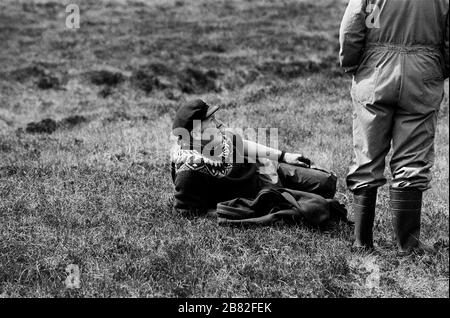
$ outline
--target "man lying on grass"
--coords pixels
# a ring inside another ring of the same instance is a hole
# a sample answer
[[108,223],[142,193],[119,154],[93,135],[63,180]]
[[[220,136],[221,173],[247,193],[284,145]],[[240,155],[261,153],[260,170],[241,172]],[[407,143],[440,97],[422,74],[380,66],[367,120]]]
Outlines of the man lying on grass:
[[[283,187],[316,194],[327,199],[333,198],[336,190],[336,177],[331,173],[311,168],[309,159],[300,154],[288,153],[243,139],[239,134],[233,133],[217,120],[215,114],[219,107],[210,107],[201,100],[195,100],[180,107],[176,114],[173,124],[173,134],[179,138],[171,151],[172,177],[175,187],[175,209],[184,215],[203,215],[209,212],[213,215],[218,203],[236,198],[254,198],[261,189],[269,187]],[[272,163],[275,168],[271,176],[261,161]]]

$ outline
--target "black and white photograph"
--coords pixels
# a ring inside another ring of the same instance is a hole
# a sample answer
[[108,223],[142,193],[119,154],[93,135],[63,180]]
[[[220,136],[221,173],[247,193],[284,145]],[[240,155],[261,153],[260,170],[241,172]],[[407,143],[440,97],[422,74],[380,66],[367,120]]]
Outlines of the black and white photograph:
[[203,316],[238,313],[281,314],[285,305],[300,304],[307,299],[449,298],[449,0],[0,0],[0,300],[29,298],[128,299],[171,299],[164,309],[168,314],[193,313]]

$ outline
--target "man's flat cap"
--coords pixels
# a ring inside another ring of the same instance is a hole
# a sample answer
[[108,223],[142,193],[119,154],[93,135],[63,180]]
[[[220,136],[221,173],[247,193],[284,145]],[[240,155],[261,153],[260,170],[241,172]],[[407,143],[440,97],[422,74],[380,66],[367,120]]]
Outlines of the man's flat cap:
[[178,135],[177,131],[181,129],[185,129],[190,132],[193,128],[193,120],[199,120],[201,121],[206,119],[213,115],[220,107],[218,106],[211,107],[207,105],[204,101],[200,99],[196,99],[189,102],[183,105],[177,110],[173,123],[172,130],[175,135]]

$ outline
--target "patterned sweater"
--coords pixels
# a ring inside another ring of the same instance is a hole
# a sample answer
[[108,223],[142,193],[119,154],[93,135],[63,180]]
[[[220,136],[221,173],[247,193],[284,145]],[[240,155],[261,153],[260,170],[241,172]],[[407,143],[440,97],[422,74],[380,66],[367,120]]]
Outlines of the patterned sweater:
[[[175,187],[175,199],[174,208],[182,213],[198,214],[202,214],[206,213],[208,209],[215,209],[217,203],[238,197],[249,198],[254,198],[258,193],[260,186],[257,170],[257,164],[248,162],[240,163],[233,162],[230,167],[231,170],[225,175],[216,176],[213,169],[203,163],[188,162],[176,163],[172,161],[172,177]],[[239,156],[243,157],[242,148],[242,138],[238,135],[232,135],[232,151],[235,159]]]

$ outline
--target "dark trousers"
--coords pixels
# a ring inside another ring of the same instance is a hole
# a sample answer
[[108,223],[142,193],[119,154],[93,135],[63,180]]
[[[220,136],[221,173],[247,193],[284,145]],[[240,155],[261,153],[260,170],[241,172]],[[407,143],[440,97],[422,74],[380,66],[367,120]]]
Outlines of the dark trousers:
[[305,168],[288,164],[281,163],[278,168],[277,172],[279,179],[278,184],[273,184],[262,178],[261,181],[261,187],[281,187],[306,192],[317,194],[327,199],[333,198],[336,192],[337,178],[335,175],[330,172],[313,168]]

